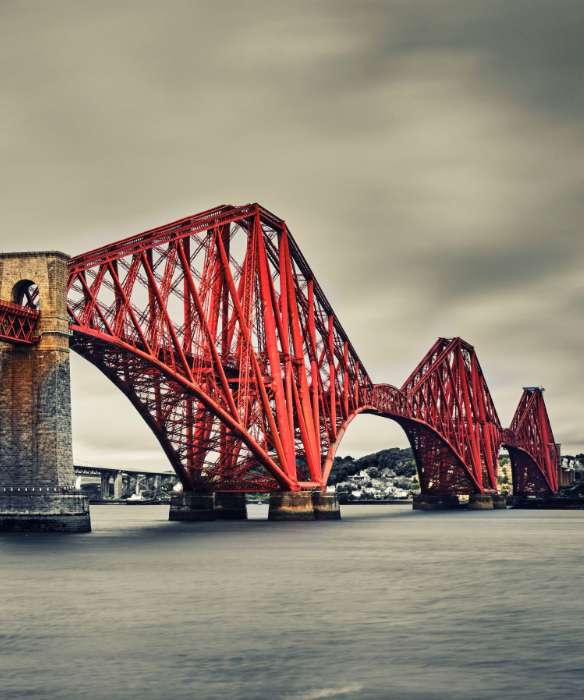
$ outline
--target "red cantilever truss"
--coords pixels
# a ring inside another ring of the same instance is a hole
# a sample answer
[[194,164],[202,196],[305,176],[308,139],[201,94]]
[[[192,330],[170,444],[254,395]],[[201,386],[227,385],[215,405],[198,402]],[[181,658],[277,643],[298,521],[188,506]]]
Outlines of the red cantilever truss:
[[[417,421],[405,426],[420,465],[421,485],[425,491],[435,490],[458,493],[493,491],[497,489],[496,475],[501,425],[487,385],[473,347],[459,338],[449,339],[439,338],[403,385],[401,390],[409,398],[409,416]],[[426,426],[432,429],[430,434]]]
[[524,391],[509,430],[503,435],[503,443],[507,448],[511,457],[514,489],[514,493],[534,495],[558,492],[558,469],[560,453],[559,445],[555,441],[543,397],[543,390],[538,387],[527,387]]
[[100,368],[125,393],[153,429],[186,488],[257,490],[323,488],[323,462],[341,427],[362,404],[362,392],[373,385],[345,333],[284,222],[257,204],[240,207],[222,206],[72,259],[69,293],[73,348]]
[[[503,433],[474,349],[459,338],[438,340],[401,388],[373,384],[284,221],[257,204],[238,207],[221,206],[138,235],[74,258],[70,263],[69,302],[73,349],[100,368],[126,395],[154,431],[186,489],[266,491],[324,488],[344,430],[357,413],[368,412],[393,418],[403,426],[415,452],[423,491],[466,493],[496,490],[497,456]],[[534,424],[536,432],[546,430],[539,417]],[[543,453],[530,453],[538,461]],[[523,432],[515,440],[523,444]]]

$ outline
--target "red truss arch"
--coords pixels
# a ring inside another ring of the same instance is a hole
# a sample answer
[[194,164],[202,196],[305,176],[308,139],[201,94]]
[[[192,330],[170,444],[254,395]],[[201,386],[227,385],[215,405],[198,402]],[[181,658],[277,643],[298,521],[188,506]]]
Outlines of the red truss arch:
[[[389,385],[374,385],[284,221],[257,204],[236,207],[224,205],[94,250],[71,260],[68,297],[72,348],[100,369],[127,396],[153,430],[186,489],[254,491],[317,489],[325,488],[337,448],[348,424],[358,413],[373,413],[395,419],[405,430],[415,453],[422,491],[467,493],[496,491],[497,456],[503,432],[474,349],[460,338],[438,339],[400,389]],[[544,451],[528,452],[546,472]]]
[[150,424],[186,487],[215,489],[256,490],[323,488],[323,461],[340,428],[361,403],[361,393],[372,385],[353,347],[284,222],[257,204],[240,207],[222,206],[72,259],[70,268],[69,299],[73,348],[105,372],[127,395]]
[[[423,460],[429,471],[429,479],[440,490],[454,491],[459,493],[470,492],[497,491],[496,477],[501,425],[474,348],[460,338],[449,339],[439,338],[403,385],[402,390],[409,398],[411,416],[431,427],[449,447],[450,456],[433,457],[429,455]],[[430,440],[424,439],[420,449],[437,450]],[[454,464],[448,464],[446,460],[451,459]]]
[[401,401],[395,402],[396,388],[388,394],[387,389],[378,392],[374,400],[375,408],[369,411],[395,419],[405,430],[415,455],[422,492],[450,493],[465,494],[497,491],[497,458],[499,450],[501,427],[493,402],[473,347],[459,338],[449,339],[440,338],[429,350],[399,390]]
[[536,387],[527,387],[524,391],[513,418],[510,429],[503,434],[503,443],[509,451],[512,466],[513,492],[517,495],[542,495],[557,492],[560,447],[555,441],[543,396],[543,389]]

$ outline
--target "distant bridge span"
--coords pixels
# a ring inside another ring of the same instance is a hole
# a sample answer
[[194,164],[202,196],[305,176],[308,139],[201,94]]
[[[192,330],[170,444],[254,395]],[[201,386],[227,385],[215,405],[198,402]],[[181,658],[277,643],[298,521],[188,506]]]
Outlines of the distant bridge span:
[[[202,492],[231,491],[239,492],[312,491],[325,489],[339,443],[351,419],[363,412],[392,418],[404,428],[415,455],[423,494],[477,494],[496,492],[497,456],[501,445],[510,449],[516,492],[526,494],[557,492],[558,453],[540,388],[526,388],[510,428],[503,430],[474,348],[460,338],[438,339],[401,387],[373,383],[285,222],[256,203],[238,207],[223,205],[72,258],[69,263],[68,304],[72,349],[96,366],[125,394],[155,434],[186,491]],[[0,305],[0,336],[16,343],[35,343],[31,315],[39,314],[33,286],[9,303]]]
[[74,472],[77,485],[80,489],[83,478],[92,477],[99,479],[99,494],[102,500],[119,499],[127,497],[133,493],[139,495],[144,488],[153,491],[155,496],[159,497],[161,493],[161,488],[164,484],[170,491],[176,483],[176,475],[174,471],[150,471],[130,468],[114,467],[107,467],[95,465],[84,465],[74,464]]

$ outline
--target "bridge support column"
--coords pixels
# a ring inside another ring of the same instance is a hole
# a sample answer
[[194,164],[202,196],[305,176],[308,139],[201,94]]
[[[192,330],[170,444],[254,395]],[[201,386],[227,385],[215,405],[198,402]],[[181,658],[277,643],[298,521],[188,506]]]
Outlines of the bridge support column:
[[523,509],[544,508],[551,500],[551,496],[540,494],[536,495],[522,494],[515,494],[510,497],[510,505],[515,509]]
[[121,471],[120,471],[115,474],[114,479],[113,499],[118,500],[123,497],[123,475]]
[[469,498],[468,509],[471,510],[493,510],[494,506],[492,494],[484,494],[477,493],[475,494],[471,494]]
[[39,290],[40,316],[38,330],[39,342],[33,346],[15,346],[0,341],[0,530],[85,532],[90,530],[88,498],[76,492],[72,451],[69,350],[69,328],[67,304],[68,256],[57,252],[4,254],[0,255],[0,298],[21,303],[24,294],[35,284]]
[[190,522],[211,521],[216,519],[214,507],[214,495],[206,493],[196,493],[189,491],[173,494],[171,498],[169,517],[169,521],[185,521]]
[[423,493],[414,495],[413,500],[413,510],[423,510],[427,511],[442,510],[449,510],[458,509],[460,506],[458,497],[455,495],[430,493]]
[[493,506],[494,509],[507,509],[507,498],[505,494],[492,494]]
[[214,509],[215,517],[219,520],[246,520],[247,516],[246,497],[244,493],[222,492],[215,492]]
[[102,472],[100,476],[100,494],[102,500],[110,500],[110,476],[109,472]]
[[313,503],[315,518],[317,520],[341,520],[341,513],[339,504],[337,494],[333,492],[315,492],[313,495]]
[[275,521],[300,521],[315,520],[315,511],[313,503],[312,492],[306,491],[300,491],[298,492],[275,492],[270,494],[268,520]]

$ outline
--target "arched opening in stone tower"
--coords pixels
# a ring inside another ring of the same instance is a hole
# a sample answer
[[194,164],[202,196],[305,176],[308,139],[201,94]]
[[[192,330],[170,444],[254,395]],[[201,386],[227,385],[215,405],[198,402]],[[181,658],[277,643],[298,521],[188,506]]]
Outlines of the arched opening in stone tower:
[[38,286],[34,281],[27,279],[22,279],[14,285],[12,294],[14,303],[20,306],[31,309],[40,309],[40,296]]

